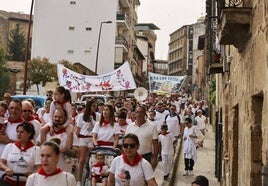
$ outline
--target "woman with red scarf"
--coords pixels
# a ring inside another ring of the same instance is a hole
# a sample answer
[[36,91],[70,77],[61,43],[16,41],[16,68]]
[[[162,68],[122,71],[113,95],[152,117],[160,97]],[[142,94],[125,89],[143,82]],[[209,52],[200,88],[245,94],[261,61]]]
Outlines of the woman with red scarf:
[[25,173],[25,177],[20,177],[19,186],[25,186],[26,182],[26,178],[31,174],[39,167],[40,163],[40,148],[34,145],[32,141],[35,134],[34,126],[30,123],[24,121],[24,122],[18,125],[16,129],[17,133],[17,140],[13,143],[7,144],[0,159],[0,169],[5,172],[7,176],[4,180],[12,186],[17,186],[16,182],[17,178],[16,177],[12,177],[14,173]]
[[119,135],[120,131],[119,126],[115,121],[114,109],[113,109],[112,105],[106,104],[108,105],[104,105],[102,113],[101,112],[101,117],[99,122],[96,122],[92,131],[93,137],[93,144],[95,147],[98,146],[108,147],[117,148],[118,143],[119,139]]
[[41,153],[41,167],[38,171],[38,172],[33,174],[28,177],[27,181],[26,186],[76,186],[76,181],[73,175],[64,171],[63,171],[59,168],[57,168],[57,164],[59,160],[60,154],[60,149],[57,143],[53,141],[47,141],[42,145],[40,155]]
[[119,186],[123,185],[134,186],[143,185],[147,182],[147,186],[155,186],[157,185],[152,167],[150,163],[147,160],[143,159],[141,155],[139,155],[137,151],[139,147],[139,142],[138,138],[135,134],[129,133],[124,137],[122,146],[124,151],[122,155],[121,156],[117,156],[112,162],[108,179],[108,186]]

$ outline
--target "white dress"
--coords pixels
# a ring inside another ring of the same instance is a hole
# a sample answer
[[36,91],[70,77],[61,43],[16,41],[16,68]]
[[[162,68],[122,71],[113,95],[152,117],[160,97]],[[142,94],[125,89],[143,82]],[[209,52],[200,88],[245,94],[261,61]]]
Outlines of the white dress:
[[195,140],[194,138],[190,138],[189,136],[195,134],[193,135],[197,135],[197,130],[196,126],[192,126],[191,128],[186,127],[184,130],[184,134],[183,138],[187,138],[188,139],[184,140],[184,147],[183,151],[184,149],[185,158],[189,159],[193,159],[195,163],[197,158],[197,153]]

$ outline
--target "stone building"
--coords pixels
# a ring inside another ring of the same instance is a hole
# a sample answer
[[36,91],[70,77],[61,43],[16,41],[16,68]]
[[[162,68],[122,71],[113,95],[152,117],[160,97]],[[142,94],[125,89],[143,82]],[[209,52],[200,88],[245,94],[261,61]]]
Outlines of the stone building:
[[[25,36],[25,41],[27,36],[28,31],[29,19],[29,15],[22,13],[18,12],[18,13],[13,12],[9,12],[1,10],[0,11],[0,45],[3,46],[4,49],[7,53],[8,49],[8,39],[10,36],[10,32],[15,29],[17,24],[21,25],[20,26],[20,32],[24,34]],[[30,32],[30,36],[31,38],[31,34]]]
[[[268,48],[268,0],[206,0],[207,21],[206,38],[206,52],[205,60],[207,64],[207,69],[211,79],[216,80],[216,89],[217,95],[214,113],[217,117],[211,122],[215,125],[216,135],[216,168],[215,173],[222,185],[239,186],[259,186],[268,184],[268,127],[267,123],[268,117]],[[219,49],[220,59],[213,58],[215,50]]]

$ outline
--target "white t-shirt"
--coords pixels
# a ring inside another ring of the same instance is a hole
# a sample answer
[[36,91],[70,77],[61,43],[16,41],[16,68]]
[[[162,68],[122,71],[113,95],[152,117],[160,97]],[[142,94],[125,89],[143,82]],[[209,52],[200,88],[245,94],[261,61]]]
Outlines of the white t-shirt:
[[166,123],[168,127],[168,131],[174,135],[172,136],[179,136],[180,130],[180,125],[179,121],[180,122],[178,118],[178,115],[173,115],[172,117],[169,113],[166,118]]
[[129,133],[133,133],[137,135],[140,143],[140,146],[138,150],[138,153],[142,155],[147,153],[151,153],[152,151],[152,144],[153,140],[158,140],[158,134],[157,130],[156,125],[155,125],[151,123],[147,120],[144,125],[139,126],[134,123],[129,124],[126,130],[125,135]]
[[[16,130],[17,126],[23,122],[23,120],[19,121],[21,122],[11,123],[9,121],[7,122],[5,132],[9,138],[10,139],[14,141],[17,139],[17,134]],[[0,143],[0,155],[1,155],[6,145],[7,144]]]
[[165,120],[165,116],[170,113],[169,112],[168,110],[163,110],[165,111],[160,112],[156,110],[154,111],[156,112],[155,119],[161,123],[162,126]]
[[[97,175],[101,175],[100,168],[101,167],[95,167],[93,166],[91,170],[91,172],[96,174]],[[105,166],[102,166],[102,172],[108,172],[109,171],[109,167],[107,165],[103,165]]]
[[[74,162],[71,162],[65,161],[66,157],[63,153],[60,153],[60,159],[59,157],[58,167],[60,167],[63,171],[70,172],[71,172],[72,167],[73,163]],[[52,137],[49,132],[48,134],[47,132],[47,135],[46,140],[50,140],[54,138],[57,138],[61,140],[60,147],[62,149],[66,148],[67,136],[68,136],[66,132],[65,132],[58,134],[54,134]],[[77,140],[77,136],[76,138],[74,133],[73,141],[73,145],[76,146],[77,146],[78,142],[75,140]]]
[[171,134],[173,133],[169,133],[165,135],[160,134],[158,138],[158,140],[161,144],[161,153],[162,155],[169,154],[174,154],[174,150],[173,143],[175,141],[175,137]]
[[92,133],[96,133],[98,136],[97,140],[99,141],[114,142],[114,136],[115,134],[119,134],[120,132],[119,125],[116,123],[114,123],[114,127],[113,127],[109,124],[105,126],[100,127],[99,121],[98,123],[97,121],[93,129]]
[[76,186],[76,181],[73,175],[69,173],[63,171],[55,175],[46,177],[45,176],[38,173],[31,174],[28,178],[27,181],[26,186]]
[[[10,143],[5,146],[2,156],[1,157],[1,158],[7,161],[7,166],[12,169],[16,173],[25,173],[28,171],[34,171],[34,166],[37,165],[41,164],[40,159],[40,149],[38,146],[34,146],[28,149],[24,152],[25,151],[21,152],[21,151],[14,143]],[[22,181],[26,181],[26,177],[20,177],[21,182]],[[16,180],[16,177],[13,177],[9,179]]]
[[131,186],[141,186],[145,184],[145,180],[147,181],[155,177],[154,174],[153,170],[149,162],[144,159],[141,160],[138,164],[139,165],[133,166],[133,167],[125,163],[124,163],[122,155],[121,156],[117,156],[112,162],[110,170],[110,172],[114,174],[115,176],[115,186],[120,186],[124,185]]
[[200,118],[200,116],[197,116],[195,117],[196,127],[201,130],[201,129],[205,129],[206,128],[206,124],[205,123],[206,118],[203,114]]
[[80,129],[80,134],[86,136],[92,136],[92,131],[96,122],[93,118],[94,117],[90,116],[91,120],[92,121],[88,122],[84,121],[83,116],[84,118],[84,113],[83,113],[81,114],[80,114],[77,120],[77,125],[76,123],[77,127],[81,128]]

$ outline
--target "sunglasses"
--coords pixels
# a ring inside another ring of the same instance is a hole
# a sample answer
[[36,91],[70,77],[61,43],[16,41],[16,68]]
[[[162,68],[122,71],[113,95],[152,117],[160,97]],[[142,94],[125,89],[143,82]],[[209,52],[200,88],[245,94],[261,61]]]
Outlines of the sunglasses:
[[122,146],[124,147],[122,148],[129,148],[127,147],[134,148],[136,147],[136,144],[128,144],[124,143]]

